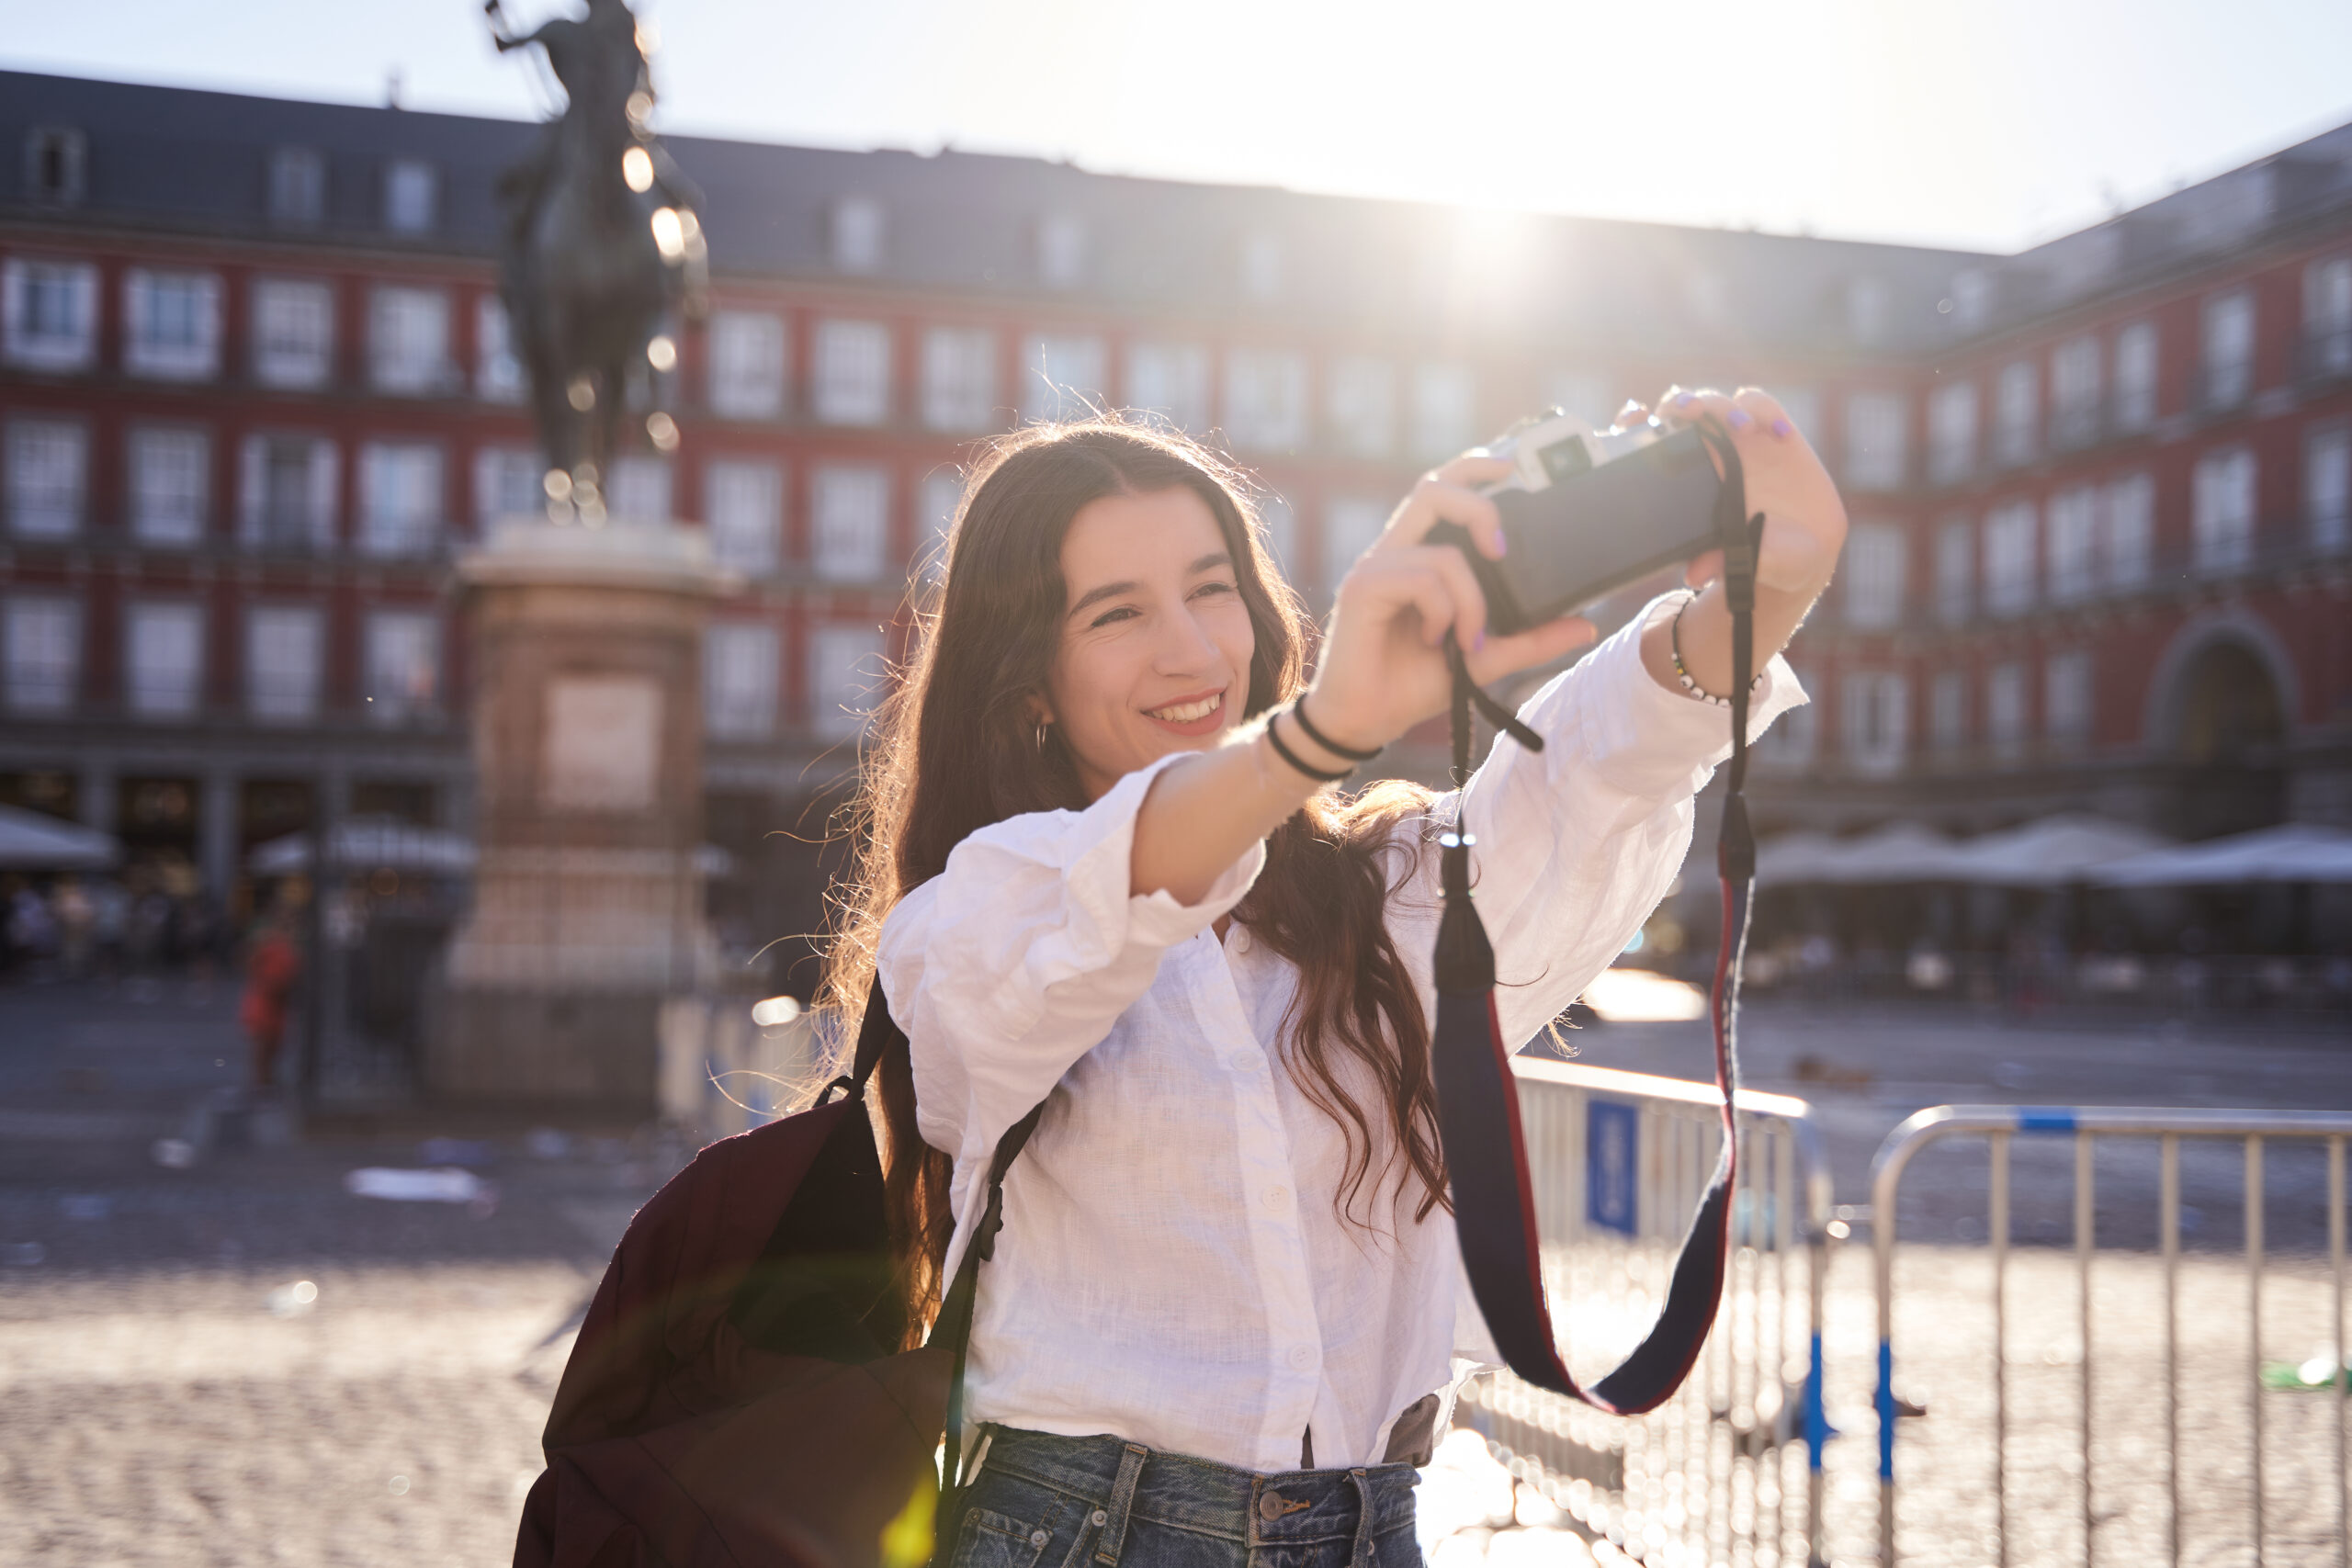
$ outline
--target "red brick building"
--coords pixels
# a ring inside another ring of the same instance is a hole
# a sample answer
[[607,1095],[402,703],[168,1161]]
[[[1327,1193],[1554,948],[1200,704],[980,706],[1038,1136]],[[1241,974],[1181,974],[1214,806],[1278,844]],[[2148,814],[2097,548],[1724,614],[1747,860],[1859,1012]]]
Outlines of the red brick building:
[[[2352,620],[2346,616],[2346,431],[2352,398],[2352,134],[2338,132],[2017,257],[1568,219],[1476,220],[1427,207],[1113,178],[1027,159],[840,152],[674,138],[672,152],[707,193],[715,307],[643,389],[680,433],[667,453],[648,445],[610,477],[615,513],[695,520],[748,583],[719,613],[707,663],[711,833],[737,854],[744,935],[805,928],[815,908],[802,850],[762,834],[796,824],[845,768],[864,701],[973,440],[1086,400],[1146,408],[1220,440],[1263,479],[1271,528],[1293,573],[1315,598],[1423,463],[1555,401],[1597,418],[1671,381],[1758,382],[1781,390],[1846,483],[1858,536],[1842,581],[1795,651],[1817,705],[1773,742],[1769,820],[1841,828],[1905,814],[1983,828],[2063,807],[2097,807],[2190,833],[2297,816],[2352,821]],[[0,796],[115,829],[141,856],[184,856],[228,897],[250,844],[312,820],[367,815],[467,825],[466,657],[447,569],[490,517],[534,505],[537,465],[494,294],[495,176],[535,131],[502,122],[0,73]]]

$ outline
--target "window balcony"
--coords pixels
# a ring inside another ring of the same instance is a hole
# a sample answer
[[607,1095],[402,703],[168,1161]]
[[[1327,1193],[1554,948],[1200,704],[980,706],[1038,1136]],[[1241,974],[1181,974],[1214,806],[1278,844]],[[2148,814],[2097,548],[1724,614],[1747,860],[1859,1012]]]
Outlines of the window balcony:
[[2254,385],[2253,367],[2249,361],[2231,361],[2204,365],[2197,370],[2192,389],[2192,406],[2201,414],[2211,416],[2232,412],[2245,406],[2251,398]]
[[2308,387],[2341,381],[2352,377],[2352,322],[2333,322],[2306,328],[2297,346],[2297,376]]
[[2051,450],[2058,452],[2078,451],[2097,445],[2106,435],[2104,412],[2100,403],[2095,400],[2057,409],[2052,416],[2049,435]]

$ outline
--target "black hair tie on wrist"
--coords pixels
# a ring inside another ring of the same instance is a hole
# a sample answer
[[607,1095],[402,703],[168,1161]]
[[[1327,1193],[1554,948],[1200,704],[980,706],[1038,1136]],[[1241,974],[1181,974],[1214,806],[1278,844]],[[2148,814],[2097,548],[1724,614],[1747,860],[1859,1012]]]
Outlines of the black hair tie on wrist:
[[1291,715],[1307,739],[1318,747],[1330,754],[1356,762],[1369,761],[1379,756],[1381,749],[1359,750],[1341,745],[1330,739],[1309,718],[1304,707],[1303,694],[1287,705]]
[[1351,776],[1352,768],[1331,772],[1310,766],[1281,739],[1274,722],[1284,712],[1291,712],[1295,718],[1295,709],[1277,709],[1269,715],[1262,732],[1281,760],[1300,773],[1320,783],[1338,783]]

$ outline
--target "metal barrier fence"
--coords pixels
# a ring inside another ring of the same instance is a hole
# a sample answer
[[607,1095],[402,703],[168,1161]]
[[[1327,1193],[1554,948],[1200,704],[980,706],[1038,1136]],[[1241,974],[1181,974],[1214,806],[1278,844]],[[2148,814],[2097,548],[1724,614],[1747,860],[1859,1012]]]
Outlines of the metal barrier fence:
[[[2352,1113],[2283,1111],[1945,1106],[1921,1111],[1889,1134],[1873,1164],[1880,1568],[1897,1562],[1896,1433],[1904,1410],[1894,1392],[1896,1205],[1904,1175],[1920,1151],[1941,1140],[1973,1136],[1987,1139],[1992,1349],[1989,1367],[1991,1547],[2001,1568],[2011,1562],[2011,1368],[2031,1360],[2013,1355],[2008,1334],[2011,1230],[2010,1143],[2016,1135],[2072,1137],[2074,1156],[2073,1238],[2080,1340],[2075,1410],[2079,1444],[2073,1464],[2054,1467],[2062,1475],[2078,1470],[2082,1563],[2098,1561],[2101,1526],[2136,1517],[2132,1500],[2103,1499],[2094,1481],[2094,1256],[2096,1246],[2094,1151],[2099,1139],[2156,1140],[2158,1162],[2157,1239],[2162,1287],[2164,1539],[2167,1562],[2182,1561],[2184,1480],[2194,1480],[2201,1502],[2212,1498],[2215,1471],[2231,1456],[2239,1416],[2216,1401],[2197,1401],[2201,1466],[2192,1477],[2183,1473],[2180,1445],[2182,1415],[2182,1140],[2241,1140],[2244,1149],[2244,1298],[2248,1324],[2245,1357],[2226,1381],[2241,1376],[2248,1485],[2244,1540],[2230,1542],[2230,1557],[2247,1545],[2256,1567],[2264,1561],[2266,1525],[2264,1313],[2267,1145],[2273,1141],[2312,1141],[2325,1151],[2325,1289],[2301,1292],[2326,1304],[2326,1377],[2307,1362],[2301,1380],[2327,1399],[2328,1454],[2294,1456],[2331,1478],[2324,1503],[2312,1504],[2308,1483],[2296,1492],[2307,1549],[2322,1515],[2333,1517],[2327,1562],[2352,1562],[2347,1536],[2345,1393],[2346,1139],[2352,1134]],[[1947,1545],[1963,1528],[1956,1516],[1937,1523],[1937,1544]],[[2135,1467],[2106,1455],[2109,1472],[2135,1476]],[[2146,1556],[2109,1551],[2109,1561],[2143,1562]],[[2051,1466],[2030,1471],[2046,1494]],[[2213,1320],[2200,1314],[2192,1325],[2204,1330]],[[2318,1561],[2305,1549],[2294,1561]]]
[[[1516,1477],[1555,1504],[1601,1562],[1817,1563],[1823,1509],[1822,1315],[1831,1225],[1829,1172],[1805,1102],[1789,1097],[1742,1090],[1736,1104],[1743,1165],[1734,1209],[1733,1260],[1716,1325],[1685,1388],[1659,1410],[1634,1420],[1604,1415],[1504,1374],[1466,1385],[1456,1422],[1481,1431]],[[1679,1241],[1717,1159],[1720,1103],[1711,1085],[1530,1058],[1515,1059],[1548,1286],[1579,1372],[1598,1372],[1629,1350],[1655,1318]]]

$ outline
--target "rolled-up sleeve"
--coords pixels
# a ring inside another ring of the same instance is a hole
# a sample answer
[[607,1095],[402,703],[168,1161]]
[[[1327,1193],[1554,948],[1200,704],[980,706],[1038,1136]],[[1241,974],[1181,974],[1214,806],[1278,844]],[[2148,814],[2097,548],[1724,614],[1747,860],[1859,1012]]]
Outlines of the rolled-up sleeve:
[[1263,844],[1254,846],[1223,874],[1201,901],[1186,906],[1165,891],[1136,896],[1129,884],[1136,816],[1160,770],[1189,755],[1179,752],[1125,777],[1085,810],[1023,814],[978,829],[955,849],[941,874],[907,894],[884,922],[876,964],[894,1018],[910,1037],[921,1131],[926,1142],[964,1162],[983,1156],[1150,987],[1163,953],[1227,913],[1246,894],[1265,861]]
[[[1546,684],[1521,709],[1519,716],[1546,741],[1538,754],[1502,736],[1468,785],[1463,811],[1478,847],[1474,851],[1476,904],[1498,953],[1498,1012],[1508,1040],[1516,1046],[1557,1015],[1611,963],[1669,888],[1689,850],[1697,795],[1730,751],[1729,710],[1662,687],[1642,661],[1640,638],[1656,602],[1577,664]],[[1432,855],[1422,855],[1416,897],[1399,898],[1391,928],[1408,961],[1425,965],[1437,912]],[[1761,735],[1780,714],[1808,701],[1786,660],[1775,656],[1766,666],[1750,705],[1750,739]],[[1438,819],[1451,819],[1455,802],[1447,796],[1434,809]]]

